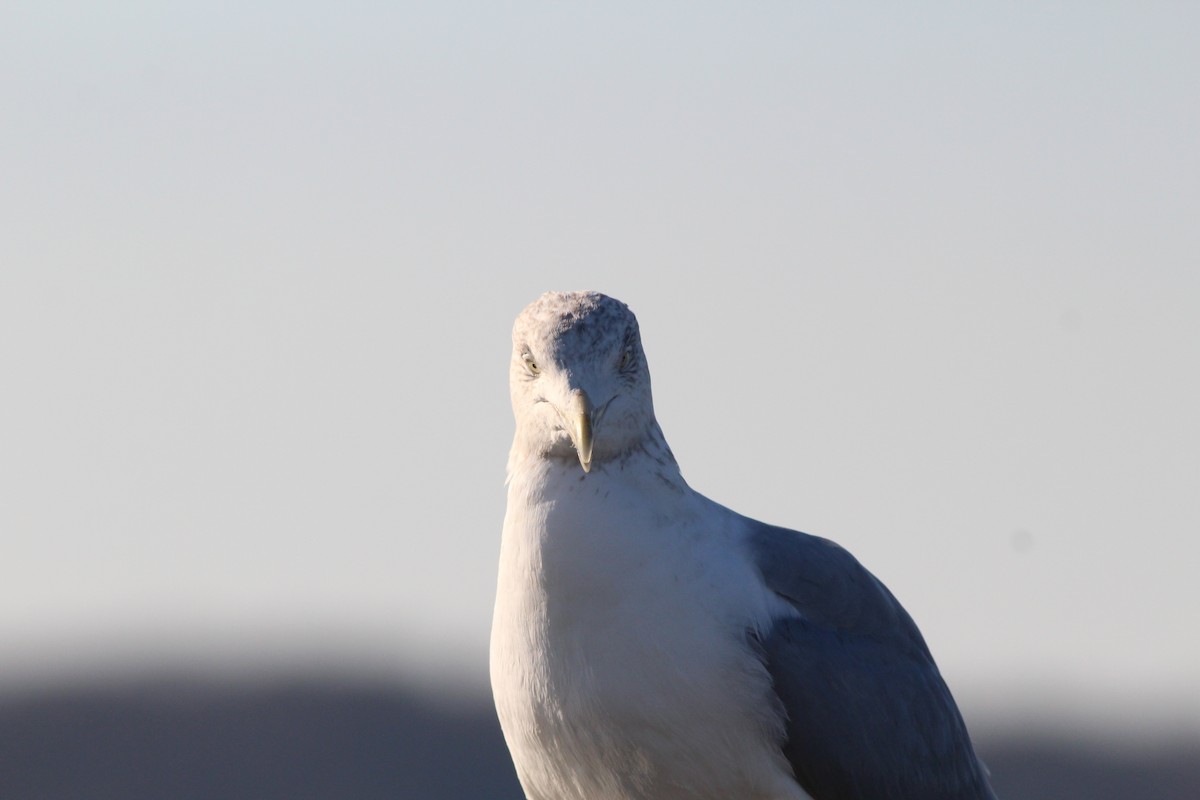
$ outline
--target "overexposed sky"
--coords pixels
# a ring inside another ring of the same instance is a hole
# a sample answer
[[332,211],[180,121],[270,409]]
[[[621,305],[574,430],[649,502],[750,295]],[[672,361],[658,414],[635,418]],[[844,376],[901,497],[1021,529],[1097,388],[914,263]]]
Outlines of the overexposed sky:
[[1065,690],[1080,704],[1166,714],[1200,706],[1200,214],[1200,10],[1187,4],[1060,4],[1045,9],[935,4],[841,8],[799,4],[302,3],[188,4],[14,3],[0,15],[0,447],[0,675],[90,674],[148,662],[207,668],[286,663],[483,680],[511,422],[506,383],[511,319],[543,289],[596,288],[626,300],[640,317],[663,428],[692,486],[743,513],[840,540],[891,587],[917,619],[952,686],[997,705]]

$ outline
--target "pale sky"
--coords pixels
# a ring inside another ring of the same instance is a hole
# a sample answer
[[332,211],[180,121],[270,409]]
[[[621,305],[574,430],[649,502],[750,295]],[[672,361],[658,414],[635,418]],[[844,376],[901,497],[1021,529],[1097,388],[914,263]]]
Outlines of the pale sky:
[[949,682],[969,704],[993,710],[1054,704],[1200,727],[1200,51],[1200,5],[1065,3],[1038,9],[999,4],[832,7],[814,4],[286,3],[14,3],[0,11],[0,220],[0,672],[9,682],[164,665],[187,669],[370,668],[399,678],[483,684],[511,422],[506,382],[511,319],[544,289],[599,289],[625,300],[640,317],[662,426],[691,485],[739,512],[841,541],[894,590],[921,626]]

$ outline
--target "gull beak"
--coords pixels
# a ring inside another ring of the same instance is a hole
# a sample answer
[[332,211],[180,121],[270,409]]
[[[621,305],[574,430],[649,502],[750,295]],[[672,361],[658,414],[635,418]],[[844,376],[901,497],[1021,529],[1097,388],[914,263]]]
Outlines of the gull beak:
[[590,471],[592,461],[593,443],[592,425],[593,421],[593,407],[589,397],[582,389],[575,389],[571,394],[563,416],[567,425],[567,429],[578,455],[582,467],[585,473]]

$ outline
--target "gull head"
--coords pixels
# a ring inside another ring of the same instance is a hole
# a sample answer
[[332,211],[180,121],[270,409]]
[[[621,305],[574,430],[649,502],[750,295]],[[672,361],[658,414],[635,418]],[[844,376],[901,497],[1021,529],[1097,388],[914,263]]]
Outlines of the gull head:
[[624,303],[596,292],[547,292],[524,309],[515,322],[510,377],[511,398],[517,426],[514,454],[577,460],[584,473],[638,447],[649,430],[655,428],[649,377],[635,316]]

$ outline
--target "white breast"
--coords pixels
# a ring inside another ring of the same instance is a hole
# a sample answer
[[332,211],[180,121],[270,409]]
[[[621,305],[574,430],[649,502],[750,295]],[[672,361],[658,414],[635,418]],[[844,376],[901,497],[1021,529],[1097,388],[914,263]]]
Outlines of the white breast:
[[532,468],[514,473],[510,485],[492,637],[491,672],[499,717],[525,791],[532,800],[669,800],[673,798],[804,798],[777,746],[783,723],[774,707],[769,677],[747,644],[749,630],[766,620],[771,602],[740,545],[740,518],[687,489],[675,490],[633,467],[584,473],[542,460]]

